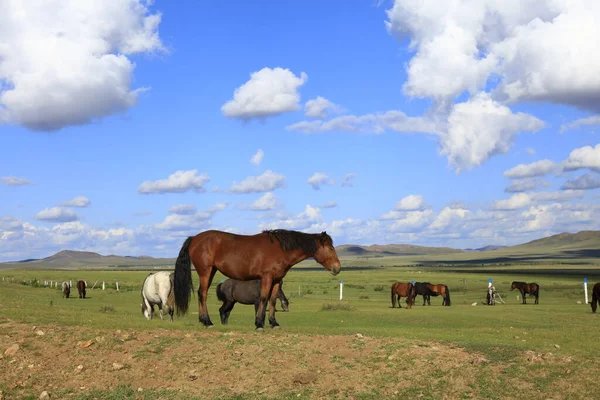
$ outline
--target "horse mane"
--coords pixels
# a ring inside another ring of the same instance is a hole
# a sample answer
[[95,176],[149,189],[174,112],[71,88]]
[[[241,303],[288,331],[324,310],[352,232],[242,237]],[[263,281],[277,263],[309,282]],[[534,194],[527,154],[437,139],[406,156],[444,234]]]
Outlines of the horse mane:
[[275,238],[279,243],[283,251],[291,251],[297,249],[301,250],[308,255],[314,255],[318,249],[317,242],[318,240],[321,245],[332,245],[332,239],[325,231],[320,234],[310,234],[296,231],[281,229],[276,229],[274,230],[264,230],[263,233],[267,234],[272,242]]

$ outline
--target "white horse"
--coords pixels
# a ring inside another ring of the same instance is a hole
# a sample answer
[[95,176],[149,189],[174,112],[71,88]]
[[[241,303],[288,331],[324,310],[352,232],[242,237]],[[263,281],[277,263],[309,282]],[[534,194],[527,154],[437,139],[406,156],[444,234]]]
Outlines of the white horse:
[[63,299],[64,297],[69,298],[70,292],[70,285],[69,281],[64,281],[61,286],[62,291],[62,295]]
[[171,323],[173,321],[174,307],[174,295],[173,291],[174,273],[163,271],[160,272],[149,274],[144,281],[141,292],[142,300],[141,309],[144,316],[148,319],[151,320],[154,312],[154,305],[158,305],[161,321],[163,318],[163,311],[165,308],[170,316]]

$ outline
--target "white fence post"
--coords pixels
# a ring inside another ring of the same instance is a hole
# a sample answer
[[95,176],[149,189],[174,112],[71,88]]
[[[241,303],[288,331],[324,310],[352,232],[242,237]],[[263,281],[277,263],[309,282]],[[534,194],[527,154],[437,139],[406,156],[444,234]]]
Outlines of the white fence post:
[[342,300],[343,298],[343,280],[340,280],[340,294],[339,299]]
[[492,278],[490,278],[488,282],[488,287],[489,289],[492,285]]
[[105,288],[105,281],[103,281],[102,284],[102,289],[104,292]]
[[118,281],[115,281],[116,286],[116,290],[119,291],[119,285]]
[[585,304],[588,304],[588,293],[587,282],[587,278],[584,278],[584,290],[585,300]]

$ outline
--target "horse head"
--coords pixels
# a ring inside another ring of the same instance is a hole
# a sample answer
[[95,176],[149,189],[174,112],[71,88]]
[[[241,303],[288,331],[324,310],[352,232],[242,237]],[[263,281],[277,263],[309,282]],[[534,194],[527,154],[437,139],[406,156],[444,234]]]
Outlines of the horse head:
[[338,258],[335,248],[334,248],[332,239],[324,230],[319,236],[318,242],[317,249],[314,255],[314,259],[320,264],[330,271],[334,276],[340,273],[341,268],[341,264]]

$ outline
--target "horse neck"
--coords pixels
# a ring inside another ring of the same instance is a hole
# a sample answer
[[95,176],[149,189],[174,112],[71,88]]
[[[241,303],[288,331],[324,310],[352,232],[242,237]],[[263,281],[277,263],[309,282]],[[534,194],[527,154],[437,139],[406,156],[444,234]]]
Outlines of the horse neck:
[[286,265],[288,270],[294,265],[312,256],[307,254],[303,251],[300,249],[295,249],[285,253],[285,260],[287,265]]

